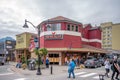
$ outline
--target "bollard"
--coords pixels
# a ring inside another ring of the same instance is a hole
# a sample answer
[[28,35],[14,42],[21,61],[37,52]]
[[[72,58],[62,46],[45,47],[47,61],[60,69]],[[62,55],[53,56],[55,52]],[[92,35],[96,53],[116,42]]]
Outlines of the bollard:
[[100,80],[104,80],[104,76],[106,75],[99,74],[99,78]]
[[51,69],[50,67],[51,75],[53,73],[52,69],[53,71],[52,63],[51,65]]

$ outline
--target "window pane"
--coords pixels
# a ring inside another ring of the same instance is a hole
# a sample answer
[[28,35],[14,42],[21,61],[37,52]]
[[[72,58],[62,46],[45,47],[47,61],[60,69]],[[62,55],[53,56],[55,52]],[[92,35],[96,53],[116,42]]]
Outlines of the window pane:
[[61,30],[61,24],[60,23],[56,23],[54,24],[50,24],[50,27],[47,27],[47,31],[52,31]]
[[76,26],[76,30],[74,31],[78,31],[78,26]]
[[74,31],[74,25],[72,25],[72,31]]
[[67,25],[67,30],[70,30],[70,25]]

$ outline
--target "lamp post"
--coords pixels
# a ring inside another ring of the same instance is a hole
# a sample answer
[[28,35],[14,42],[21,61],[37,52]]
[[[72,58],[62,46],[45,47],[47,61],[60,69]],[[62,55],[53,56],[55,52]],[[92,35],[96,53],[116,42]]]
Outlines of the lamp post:
[[[31,24],[32,26],[38,30],[38,48],[37,49],[41,48],[40,47],[40,38],[39,40],[40,34],[40,26],[34,26],[29,20],[28,22],[25,18],[25,23],[23,27],[24,28],[29,28],[29,25],[28,27],[27,22]],[[38,56],[38,67],[36,75],[37,73],[37,75],[41,75],[40,62],[41,58],[39,53]]]

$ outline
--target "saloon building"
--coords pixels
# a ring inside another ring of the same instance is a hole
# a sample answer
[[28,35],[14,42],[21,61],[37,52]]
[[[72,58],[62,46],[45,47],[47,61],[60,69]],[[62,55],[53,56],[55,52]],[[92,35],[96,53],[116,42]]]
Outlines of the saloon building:
[[[101,31],[100,27],[92,27],[91,24],[86,24],[84,25],[81,23],[67,18],[60,16],[41,22],[38,26],[39,27],[41,27],[39,41],[40,39],[40,48],[46,48],[48,51],[47,57],[49,58],[50,62],[50,64],[55,64],[62,65],[71,58],[77,59],[86,58],[86,57],[91,55],[96,57],[100,56],[104,56],[107,51],[101,48]],[[37,57],[33,51],[35,47],[34,38],[38,36],[37,35],[32,33],[26,32],[24,33],[23,33],[16,35],[16,61],[20,59],[21,59],[22,55],[25,56],[26,59],[33,58],[37,58]]]
[[[41,28],[40,41],[40,48],[47,48],[48,52],[48,56],[51,64],[56,64],[63,65],[67,59],[68,61],[71,57],[75,59],[78,58],[85,58],[89,55],[97,56],[102,55],[104,55],[104,53],[108,53],[105,50],[101,49],[101,31],[100,27],[92,27],[91,24],[88,24],[84,25],[81,23],[61,16],[60,16],[44,21],[37,26],[40,26]],[[33,55],[32,57],[34,57]]]

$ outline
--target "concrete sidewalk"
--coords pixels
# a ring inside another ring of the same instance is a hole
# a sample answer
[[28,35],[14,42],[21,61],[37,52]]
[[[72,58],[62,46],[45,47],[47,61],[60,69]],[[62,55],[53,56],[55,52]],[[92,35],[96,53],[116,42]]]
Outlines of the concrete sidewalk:
[[[17,63],[15,62],[9,62],[10,66],[10,69],[15,72],[20,74],[27,75],[36,75],[37,71],[37,69],[35,70],[31,70],[27,69],[23,70],[22,68],[17,68],[15,67]],[[62,66],[56,65],[52,65],[53,70],[52,71],[53,74],[52,75],[56,75],[61,74],[66,72],[67,74],[67,70],[68,66]],[[50,75],[51,75],[51,65],[50,64],[49,68],[41,69],[42,76],[43,74],[44,76],[47,75],[47,76]]]

